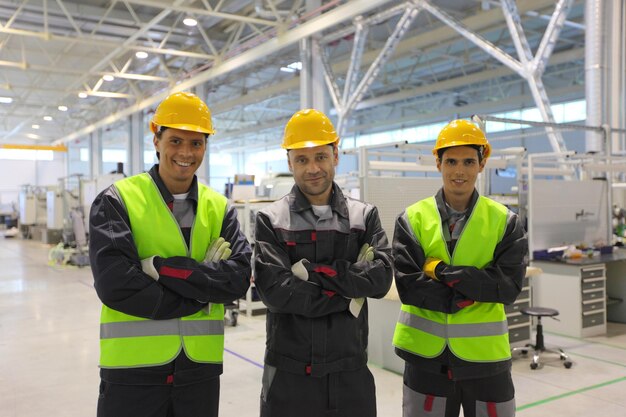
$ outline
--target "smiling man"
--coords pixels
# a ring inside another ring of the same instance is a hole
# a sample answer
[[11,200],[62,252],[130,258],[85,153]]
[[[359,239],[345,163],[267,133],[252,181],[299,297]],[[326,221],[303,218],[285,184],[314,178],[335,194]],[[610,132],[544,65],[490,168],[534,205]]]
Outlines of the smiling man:
[[176,93],[166,98],[157,108],[150,125],[159,162],[148,172],[120,180],[97,196],[92,206],[90,217],[90,256],[96,291],[103,304],[100,329],[100,389],[97,417],[136,417],[217,416],[224,341],[224,305],[244,296],[249,286],[251,249],[239,226],[235,209],[227,204],[226,198],[199,182],[195,174],[204,158],[208,136],[214,133],[210,110],[200,98],[191,93]]
[[525,273],[528,247],[526,235],[518,216],[499,203],[479,195],[475,188],[478,175],[484,168],[492,149],[482,131],[473,123],[463,120],[454,120],[444,127],[438,137],[433,151],[444,185],[435,196],[419,201],[406,209],[397,219],[392,243],[396,284],[402,305],[393,340],[396,352],[405,362],[403,397],[403,417],[431,416],[457,417],[462,406],[464,417],[487,416],[511,417],[515,415],[514,389],[510,371],[511,365],[506,316],[503,305],[513,303],[520,291]]
[[338,164],[338,137],[330,120],[318,110],[306,109],[295,113],[285,127],[282,147],[287,150],[288,163],[296,184],[289,194],[260,211],[256,217],[255,238],[255,283],[262,300],[268,306],[266,351],[261,398],[261,417],[315,417],[329,415],[371,417],[376,415],[375,387],[373,377],[367,366],[368,319],[366,297],[381,298],[386,294],[392,281],[390,247],[375,207],[345,196],[334,181],[335,169]]

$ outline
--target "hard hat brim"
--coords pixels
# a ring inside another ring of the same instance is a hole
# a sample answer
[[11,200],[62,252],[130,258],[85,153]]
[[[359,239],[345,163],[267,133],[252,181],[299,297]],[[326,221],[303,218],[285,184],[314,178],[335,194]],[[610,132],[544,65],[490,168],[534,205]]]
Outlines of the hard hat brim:
[[329,142],[327,141],[304,141],[291,144],[287,145],[283,144],[280,146],[284,149],[288,150],[297,149],[312,148],[321,146],[334,144],[338,144],[338,140]]
[[187,124],[164,124],[158,125],[152,121],[151,126],[151,132],[156,133],[159,125],[160,126],[188,131],[198,132],[208,134],[214,134],[216,130],[212,129],[207,129],[200,126],[193,125]]

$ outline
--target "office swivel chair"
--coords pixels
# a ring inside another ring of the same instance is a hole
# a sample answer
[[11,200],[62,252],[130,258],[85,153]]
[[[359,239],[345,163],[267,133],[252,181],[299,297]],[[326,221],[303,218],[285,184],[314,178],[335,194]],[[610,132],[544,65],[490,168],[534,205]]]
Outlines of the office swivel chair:
[[535,344],[527,344],[523,347],[516,347],[512,349],[512,353],[516,352],[520,352],[526,356],[530,347],[534,350],[533,357],[530,367],[533,370],[537,369],[539,365],[539,361],[541,353],[550,353],[557,354],[563,362],[564,367],[568,369],[572,367],[572,363],[569,359],[569,356],[565,354],[561,348],[551,349],[546,348],[544,344],[543,331],[543,327],[541,321],[542,317],[549,317],[553,318],[559,314],[558,310],[541,307],[524,307],[519,310],[522,314],[537,318],[536,335]]

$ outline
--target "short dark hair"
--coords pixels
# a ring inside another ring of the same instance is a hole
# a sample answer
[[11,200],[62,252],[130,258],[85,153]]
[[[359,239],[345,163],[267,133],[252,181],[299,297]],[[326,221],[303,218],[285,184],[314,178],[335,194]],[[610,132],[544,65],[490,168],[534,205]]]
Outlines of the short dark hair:
[[[164,126],[158,126],[158,129],[155,135],[158,138],[156,139],[161,139],[161,136],[163,132],[169,128],[170,127]],[[204,133],[205,137],[205,140],[207,140],[210,135],[206,133]]]
[[[479,163],[481,163],[483,159],[484,147],[485,146],[476,145],[470,144],[472,145],[462,145],[464,146],[468,146],[477,150]],[[450,147],[446,147],[437,150],[437,155],[439,160],[441,160],[444,152],[448,149],[452,148]]]

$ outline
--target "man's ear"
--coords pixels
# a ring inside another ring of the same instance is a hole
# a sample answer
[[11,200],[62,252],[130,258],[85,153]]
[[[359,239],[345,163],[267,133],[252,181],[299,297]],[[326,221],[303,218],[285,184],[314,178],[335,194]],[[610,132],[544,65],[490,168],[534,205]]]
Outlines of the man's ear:
[[153,140],[154,147],[156,152],[157,160],[160,161],[160,153],[158,147],[158,145],[160,141],[157,137],[158,136],[154,135]]
[[480,163],[480,166],[479,173],[482,173],[486,164],[487,159],[483,158]]

